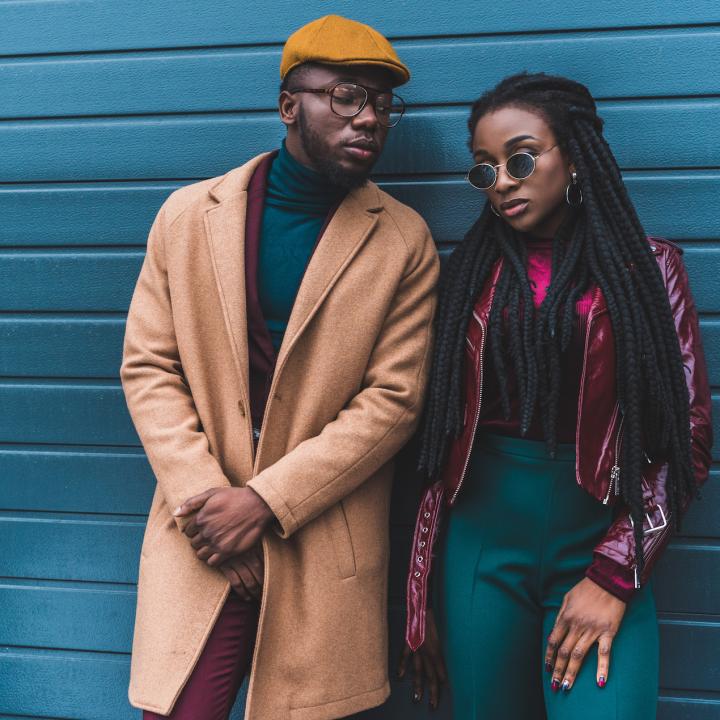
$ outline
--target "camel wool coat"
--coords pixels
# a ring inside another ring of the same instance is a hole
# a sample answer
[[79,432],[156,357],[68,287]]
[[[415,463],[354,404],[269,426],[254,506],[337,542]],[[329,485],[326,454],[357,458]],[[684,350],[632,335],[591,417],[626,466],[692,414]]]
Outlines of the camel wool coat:
[[130,305],[120,374],[128,408],[157,480],[141,551],[129,694],[131,705],[168,715],[192,671],[231,588],[221,571],[198,559],[183,529],[189,518],[175,518],[170,513],[185,500],[211,487],[250,485],[267,502],[279,522],[264,536],[265,580],[245,720],[323,720],[342,717],[382,703],[388,695],[386,606],[389,545],[389,505],[394,456],[415,429],[428,375],[439,261],[428,227],[418,214],[369,183],[349,193],[330,221],[305,272],[281,346],[256,455],[253,448],[248,381],[248,349],[245,304],[244,235],[248,182],[262,155],[225,175],[181,188],[166,199],[151,228],[145,258]]

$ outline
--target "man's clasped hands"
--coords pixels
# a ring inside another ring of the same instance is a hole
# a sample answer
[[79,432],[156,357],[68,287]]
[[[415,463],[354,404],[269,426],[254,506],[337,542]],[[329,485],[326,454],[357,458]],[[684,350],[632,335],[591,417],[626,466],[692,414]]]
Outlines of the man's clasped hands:
[[210,566],[219,568],[229,581],[234,591],[245,601],[259,600],[262,594],[264,566],[261,538],[268,525],[275,517],[263,498],[249,487],[223,487],[209,489],[188,499],[173,511],[173,516],[190,518],[183,528],[184,534],[189,538],[198,558]]

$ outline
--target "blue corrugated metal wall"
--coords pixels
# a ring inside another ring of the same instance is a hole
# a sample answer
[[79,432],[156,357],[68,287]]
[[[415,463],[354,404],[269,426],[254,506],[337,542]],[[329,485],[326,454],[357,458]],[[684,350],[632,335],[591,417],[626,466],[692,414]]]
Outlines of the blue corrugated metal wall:
[[[339,12],[373,24],[392,38],[415,76],[403,92],[412,109],[394,133],[377,175],[386,189],[423,212],[441,246],[458,240],[477,212],[481,198],[460,179],[469,161],[464,123],[470,101],[507,73],[525,69],[564,73],[587,83],[599,101],[607,131],[647,230],[682,242],[702,320],[714,391],[715,419],[720,418],[720,228],[716,219],[720,172],[720,3],[714,0],[681,3],[655,0],[507,3],[451,2],[273,2],[158,0],[5,0],[0,3],[0,539],[0,717],[122,720],[139,717],[126,700],[138,554],[154,481],[126,412],[118,377],[124,319],[152,218],[164,197],[181,184],[222,173],[279,142],[283,131],[274,111],[281,43],[298,25],[327,12]],[[720,595],[720,516],[717,466],[700,505],[666,554],[656,578],[662,637],[662,695],[659,718],[697,720],[720,717]],[[398,493],[393,532],[397,546],[391,589],[397,641],[407,537],[415,498]],[[389,704],[372,718],[423,717],[423,710],[413,714],[400,687]]]

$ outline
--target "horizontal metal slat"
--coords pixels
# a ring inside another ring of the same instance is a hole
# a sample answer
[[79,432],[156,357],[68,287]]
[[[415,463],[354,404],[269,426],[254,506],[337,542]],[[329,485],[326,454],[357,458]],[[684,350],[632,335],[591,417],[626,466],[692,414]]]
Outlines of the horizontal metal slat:
[[[524,70],[564,75],[587,84],[596,97],[614,98],[690,96],[716,94],[713,69],[719,66],[717,47],[720,40],[720,30],[711,28],[582,33],[400,41],[396,48],[412,72],[412,81],[398,91],[409,104],[469,103],[508,74]],[[199,112],[275,110],[277,103],[281,49],[252,47],[96,55],[80,55],[0,61],[0,74],[3,78],[2,118],[17,118]],[[654,73],[645,72],[650,65]]]

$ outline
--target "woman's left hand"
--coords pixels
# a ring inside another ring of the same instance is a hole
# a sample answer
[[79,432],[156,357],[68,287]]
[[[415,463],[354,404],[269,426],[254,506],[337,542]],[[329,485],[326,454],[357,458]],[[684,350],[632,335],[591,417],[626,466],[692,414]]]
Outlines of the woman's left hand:
[[549,636],[545,654],[545,669],[552,673],[551,688],[555,691],[562,689],[568,692],[572,687],[587,653],[594,644],[598,642],[598,660],[596,681],[599,687],[604,687],[608,679],[611,647],[626,610],[626,603],[605,590],[588,578],[584,578],[565,595],[554,626]]

